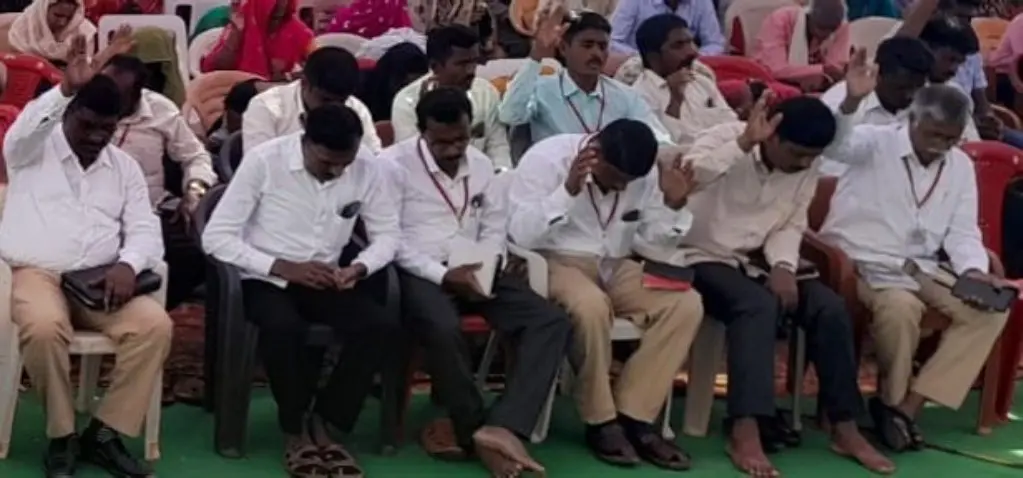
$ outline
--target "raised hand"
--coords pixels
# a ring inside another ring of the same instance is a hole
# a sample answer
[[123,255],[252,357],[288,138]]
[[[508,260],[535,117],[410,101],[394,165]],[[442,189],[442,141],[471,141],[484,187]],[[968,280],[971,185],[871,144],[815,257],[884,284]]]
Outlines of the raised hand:
[[680,99],[684,97],[684,93],[686,86],[694,80],[695,76],[691,68],[682,68],[664,78],[669,88],[669,92],[672,97]]
[[868,63],[866,56],[866,50],[862,48],[857,48],[852,55],[845,77],[847,88],[847,97],[854,99],[861,99],[873,92],[877,82],[876,74],[877,70],[876,65]]
[[769,117],[769,109],[767,105],[773,96],[771,91],[767,89],[761,96],[752,108],[744,131],[737,140],[743,151],[749,151],[754,147],[772,136],[782,119],[782,114],[778,113]]
[[107,46],[94,57],[92,61],[93,70],[99,71],[113,56],[120,54],[126,54],[130,52],[135,43],[133,36],[133,29],[128,24],[122,24],[115,32]]
[[89,60],[87,49],[87,38],[83,35],[76,35],[72,38],[71,43],[67,56],[67,66],[64,72],[63,79],[61,83],[61,91],[66,96],[72,96],[85,84],[92,79],[96,72]]
[[674,210],[678,210],[685,206],[688,197],[696,186],[693,167],[691,162],[682,163],[682,154],[679,154],[669,166],[658,162],[659,186],[663,194],[665,207],[666,206]]
[[563,24],[564,12],[563,8],[556,8],[542,13],[538,19],[536,30],[534,34],[531,55],[532,58],[538,61],[544,58],[554,57],[561,42],[566,25]]

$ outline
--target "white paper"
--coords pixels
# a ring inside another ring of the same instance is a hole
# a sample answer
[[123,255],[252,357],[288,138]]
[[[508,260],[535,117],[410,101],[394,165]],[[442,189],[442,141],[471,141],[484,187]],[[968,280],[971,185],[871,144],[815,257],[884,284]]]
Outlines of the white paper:
[[453,243],[447,266],[452,268],[468,264],[478,263],[482,265],[474,274],[476,280],[485,296],[491,296],[497,272],[501,251],[496,249],[491,246],[466,240]]

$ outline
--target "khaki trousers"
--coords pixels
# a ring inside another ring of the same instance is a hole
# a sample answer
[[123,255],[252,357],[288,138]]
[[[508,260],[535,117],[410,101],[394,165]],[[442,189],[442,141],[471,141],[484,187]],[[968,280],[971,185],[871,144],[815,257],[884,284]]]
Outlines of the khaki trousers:
[[75,327],[100,332],[116,343],[116,364],[111,375],[111,383],[94,417],[124,435],[135,436],[139,434],[151,397],[156,379],[170,350],[173,325],[170,318],[159,303],[147,296],[136,297],[115,312],[107,313],[90,310],[66,298],[60,288],[60,276],[54,273],[34,268],[20,268],[13,271],[12,298],[12,320],[18,326],[21,353],[33,386],[43,398],[47,419],[47,436],[51,438],[63,437],[75,432],[75,416],[70,379],[69,346]]
[[[600,424],[614,419],[619,412],[637,420],[653,423],[659,414],[676,375],[684,361],[703,317],[703,308],[699,294],[693,290],[682,292],[652,290],[642,287],[642,267],[632,260],[622,260],[603,289],[599,284],[599,259],[547,254],[551,297],[568,311],[574,327],[573,358],[578,367],[577,401],[582,419],[588,424]],[[627,318],[644,331],[639,348],[626,363],[612,391],[609,374],[612,360],[611,329],[615,317]]]
[[951,318],[951,326],[943,332],[938,349],[920,371],[912,385],[912,390],[937,404],[956,409],[961,405],[1007,321],[1008,313],[986,312],[974,309],[952,295],[950,290],[924,274],[915,277],[921,288],[916,292],[903,289],[874,289],[861,279],[858,283],[858,294],[860,299],[872,313],[871,331],[875,344],[881,380],[883,402],[894,406],[902,401],[910,389],[913,359],[921,336],[920,323],[927,308],[933,308]]

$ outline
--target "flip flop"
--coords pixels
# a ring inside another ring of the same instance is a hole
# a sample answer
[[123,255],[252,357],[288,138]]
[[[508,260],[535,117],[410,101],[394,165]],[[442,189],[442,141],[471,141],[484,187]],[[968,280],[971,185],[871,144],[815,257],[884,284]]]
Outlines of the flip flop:
[[318,447],[312,444],[304,444],[299,446],[291,448],[285,450],[284,457],[285,467],[290,477],[295,478],[327,478],[330,472],[323,466]]
[[882,444],[896,452],[900,452],[916,447],[912,429],[916,426],[913,420],[898,410],[882,402],[879,398],[875,397],[869,401],[868,407],[872,418],[875,424],[877,434]]
[[653,464],[658,467],[670,470],[681,471],[691,469],[691,457],[673,442],[665,439],[661,436],[651,432],[638,437],[630,437],[630,441],[640,458]]
[[364,476],[363,470],[357,464],[355,460],[342,445],[335,443],[332,443],[319,446],[319,452],[324,467],[329,473],[330,478],[360,478]]

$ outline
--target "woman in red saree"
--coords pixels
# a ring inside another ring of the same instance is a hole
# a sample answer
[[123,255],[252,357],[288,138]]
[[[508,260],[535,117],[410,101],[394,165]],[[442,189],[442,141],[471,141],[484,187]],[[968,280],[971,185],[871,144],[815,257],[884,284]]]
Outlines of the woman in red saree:
[[122,14],[164,14],[164,0],[85,0],[85,16],[96,25],[100,18],[105,15]]
[[201,71],[206,72],[220,70],[236,70],[256,74],[272,80],[285,80],[294,69],[302,63],[315,46],[314,33],[297,17],[297,0],[243,0],[235,6],[230,23],[224,29],[214,48],[204,56],[201,62]]
[[338,8],[327,29],[331,33],[350,33],[369,39],[377,37],[394,28],[407,28],[413,26],[407,11],[406,0],[355,0],[350,5]]

